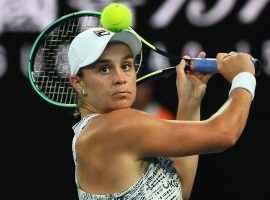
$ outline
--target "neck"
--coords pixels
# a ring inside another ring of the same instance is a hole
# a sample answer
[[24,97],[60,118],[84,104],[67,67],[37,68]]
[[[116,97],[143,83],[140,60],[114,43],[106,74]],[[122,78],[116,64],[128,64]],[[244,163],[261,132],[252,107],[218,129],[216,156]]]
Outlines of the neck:
[[81,115],[81,119],[82,118],[90,114],[98,113],[98,112],[94,107],[90,105],[88,101],[84,98],[81,98],[81,107],[79,109]]
[[78,110],[80,110],[81,118],[82,118],[90,114],[98,113],[97,112],[91,111],[88,109],[83,107]]

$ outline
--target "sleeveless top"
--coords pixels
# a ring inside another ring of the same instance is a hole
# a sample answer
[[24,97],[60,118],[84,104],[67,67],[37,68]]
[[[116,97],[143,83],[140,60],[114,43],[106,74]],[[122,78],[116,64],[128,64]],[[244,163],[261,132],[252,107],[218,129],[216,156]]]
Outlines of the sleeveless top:
[[173,161],[168,157],[155,157],[147,158],[147,161],[150,163],[148,167],[141,177],[130,187],[118,193],[100,195],[84,192],[80,187],[77,176],[77,159],[75,145],[77,139],[81,131],[89,121],[99,115],[97,114],[92,114],[83,118],[77,123],[73,127],[74,132],[75,134],[73,139],[72,146],[73,155],[75,166],[75,182],[76,182],[79,200],[143,200],[154,200],[158,199],[163,200],[182,200],[182,195],[180,177],[173,165]]

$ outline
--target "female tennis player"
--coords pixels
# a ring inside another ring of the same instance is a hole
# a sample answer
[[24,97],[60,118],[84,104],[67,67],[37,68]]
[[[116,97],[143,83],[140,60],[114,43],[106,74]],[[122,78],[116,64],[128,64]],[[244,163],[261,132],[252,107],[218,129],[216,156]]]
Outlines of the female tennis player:
[[[197,167],[198,154],[222,151],[233,146],[239,138],[245,127],[252,99],[254,95],[256,81],[254,77],[254,69],[250,55],[236,52],[226,53],[218,53],[217,58],[218,70],[228,82],[232,83],[228,98],[224,105],[212,116],[206,120],[200,121],[200,104],[205,92],[206,84],[211,75],[199,73],[184,73],[185,63],[183,59],[177,67],[177,80],[176,84],[179,100],[179,106],[177,112],[177,120],[166,120],[157,118],[138,110],[130,109],[136,97],[136,75],[134,67],[134,58],[139,52],[141,48],[141,42],[137,37],[127,30],[119,33],[114,33],[101,28],[91,28],[75,37],[70,46],[68,56],[71,69],[70,81],[78,93],[78,107],[82,119],[73,127],[75,134],[73,141],[73,153],[75,164],[75,178],[78,191],[79,199],[188,199],[191,191]],[[198,57],[206,57],[203,51]]]

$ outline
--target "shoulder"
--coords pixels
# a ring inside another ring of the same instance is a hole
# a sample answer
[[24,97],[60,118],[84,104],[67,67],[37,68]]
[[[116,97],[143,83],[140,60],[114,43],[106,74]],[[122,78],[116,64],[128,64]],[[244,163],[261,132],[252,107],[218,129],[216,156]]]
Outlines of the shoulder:
[[104,120],[104,122],[108,123],[121,122],[130,121],[130,119],[135,119],[139,117],[142,117],[143,115],[147,115],[147,113],[134,109],[129,108],[127,109],[120,109],[104,114],[102,114],[100,120]]
[[113,150],[121,149],[119,148],[133,139],[128,136],[132,136],[132,132],[137,132],[136,128],[143,124],[140,122],[146,123],[147,120],[143,120],[144,117],[152,117],[148,114],[138,110],[134,109],[120,109],[114,111],[96,116],[96,117],[88,122],[80,134],[77,140],[76,145],[77,154],[84,153],[85,151],[90,152],[96,151],[97,149],[102,150],[115,149]]
[[152,116],[147,113],[134,109],[120,109],[108,113],[102,114],[96,117],[88,123],[87,124],[84,130],[84,132],[97,133],[97,131],[100,135],[103,135],[99,133],[108,134],[112,132],[114,132],[117,128],[117,132],[118,131],[122,130],[120,128],[128,127],[133,126],[139,125],[142,120],[143,122],[146,117],[149,121],[149,118],[153,118]]

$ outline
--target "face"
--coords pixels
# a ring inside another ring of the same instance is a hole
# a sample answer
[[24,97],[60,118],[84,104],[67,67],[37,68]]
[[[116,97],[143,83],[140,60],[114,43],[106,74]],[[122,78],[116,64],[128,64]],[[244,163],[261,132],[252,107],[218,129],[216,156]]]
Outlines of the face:
[[91,107],[95,108],[97,113],[104,113],[123,108],[129,108],[133,103],[135,99],[136,93],[136,73],[134,67],[134,61],[133,56],[129,47],[124,44],[120,43],[112,43],[107,46],[105,50],[101,56],[91,67],[83,69],[83,76],[81,79],[81,84],[87,93],[86,97]]

